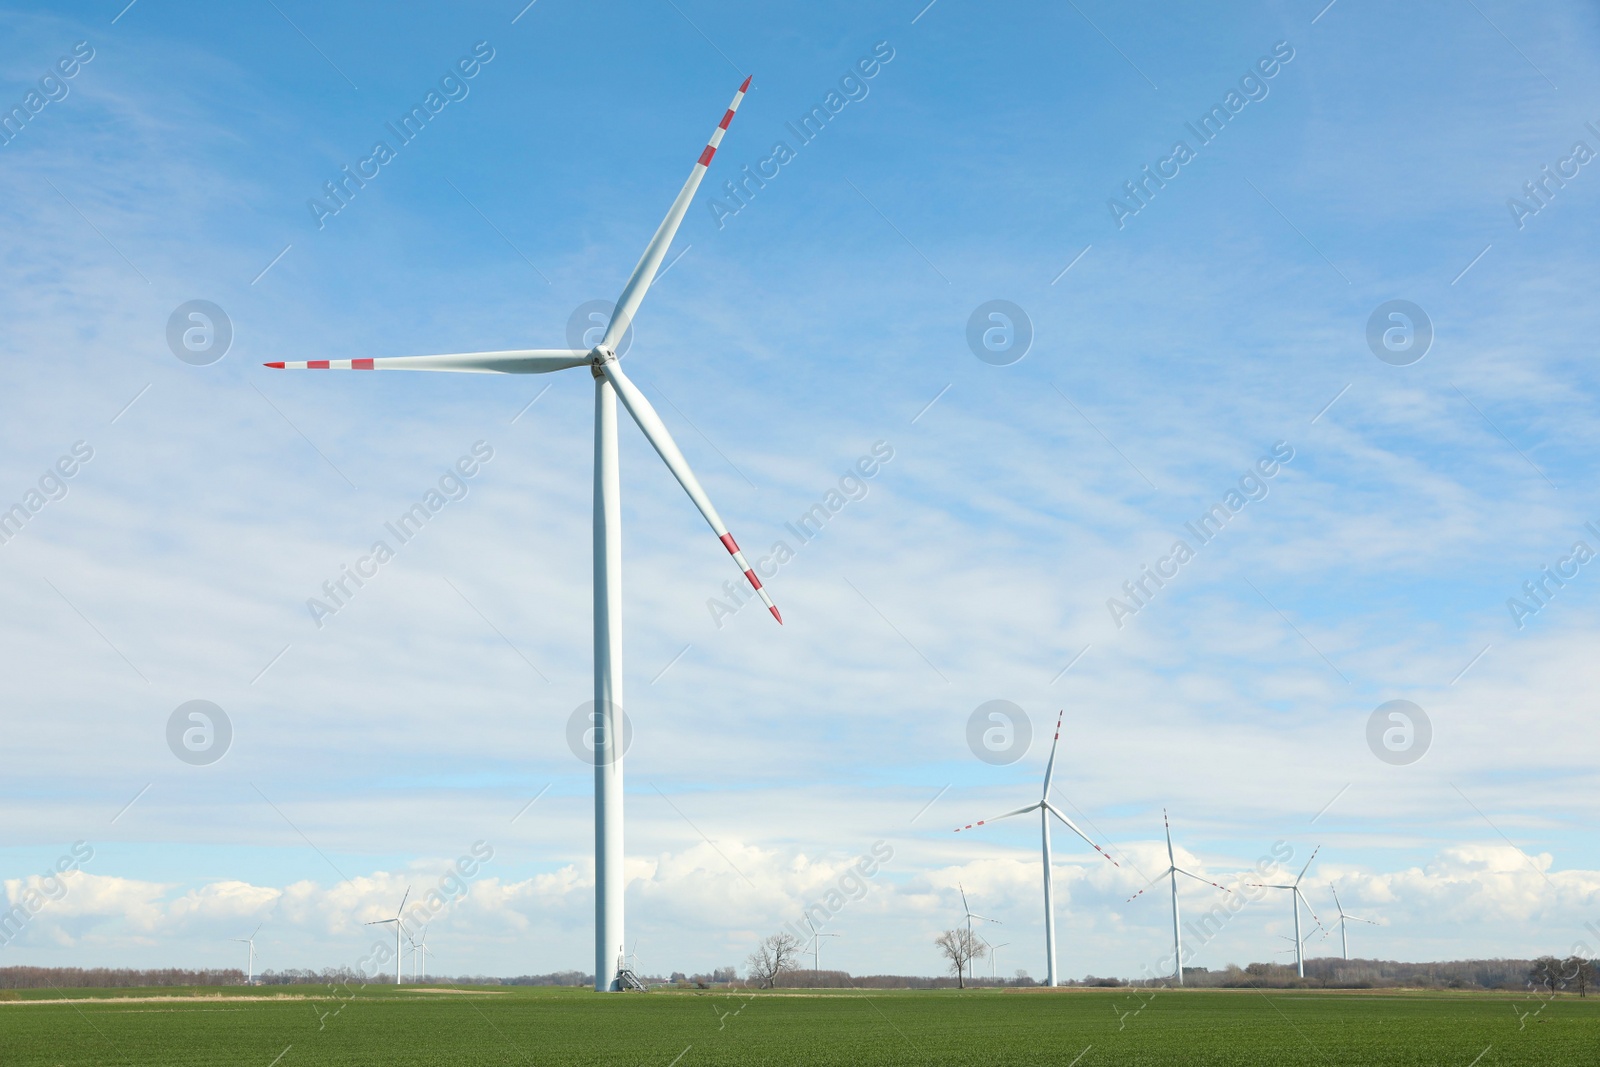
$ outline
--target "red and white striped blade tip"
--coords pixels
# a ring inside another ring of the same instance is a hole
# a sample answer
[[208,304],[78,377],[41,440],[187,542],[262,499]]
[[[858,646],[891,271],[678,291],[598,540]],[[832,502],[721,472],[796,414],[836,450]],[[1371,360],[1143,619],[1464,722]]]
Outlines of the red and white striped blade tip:
[[330,369],[375,370],[374,361],[371,357],[362,359],[291,361],[266,362],[263,366],[273,369]]
[[760,580],[746,560],[731,533],[721,533],[719,538],[760,598],[780,625],[783,624],[781,614],[769,595],[764,589]]

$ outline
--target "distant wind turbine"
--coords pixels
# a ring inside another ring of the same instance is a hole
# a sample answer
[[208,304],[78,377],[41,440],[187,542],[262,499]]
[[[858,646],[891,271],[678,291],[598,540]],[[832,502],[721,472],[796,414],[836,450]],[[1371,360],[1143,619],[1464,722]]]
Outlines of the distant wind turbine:
[[228,939],[236,943],[248,943],[247,985],[253,985],[254,938],[263,924],[259,924],[248,938],[242,939]]
[[269,368],[446,371],[522,375],[587,367],[595,382],[593,546],[595,845],[595,988],[600,991],[621,989],[618,974],[624,967],[624,887],[622,740],[621,513],[616,404],[618,398],[712,529],[778,623],[782,616],[707,496],[654,407],[620,367],[617,351],[658,271],[708,167],[752,80],[745,78],[626,283],[600,341],[591,349],[524,350],[266,363]]
[[836,933],[819,933],[808,915],[804,919],[811,931],[814,960],[814,975],[820,972],[820,938],[825,937],[837,938],[841,936]]
[[[1198,881],[1230,893],[1227,888],[1186,870],[1176,866],[1169,823],[1166,810],[1162,809],[1169,862],[1169,867],[1156,878],[1171,876],[1171,895],[1175,961],[1175,980],[1178,985],[1183,985],[1183,963],[1178,892],[1176,878],[1178,874],[1183,874]],[[1129,904],[1150,887],[1148,885],[1128,899]]]
[[1010,943],[1002,943],[998,945],[992,944],[988,942],[984,938],[984,942],[988,948],[991,960],[991,980],[996,979],[997,957],[999,949],[1010,946]]
[[411,946],[413,959],[413,982],[419,982],[426,977],[426,955],[428,951],[425,945],[427,926],[423,925],[418,938],[412,940],[408,934],[407,939]]
[[1335,887],[1330,883],[1330,891],[1332,891],[1339,916],[1339,924],[1341,936],[1343,960],[1349,961],[1349,955],[1348,942],[1346,925],[1348,921],[1353,921],[1376,925],[1382,925],[1376,921],[1354,916],[1343,912]]
[[962,909],[966,914],[966,944],[973,944],[973,923],[974,917],[991,924],[1000,925],[998,918],[990,918],[985,915],[981,915],[966,905],[966,890],[958,880],[955,887],[962,896]]
[[1053,815],[1115,866],[1120,866],[1106,852],[1054,806],[1049,799],[1057,747],[1059,741],[1063,711],[1058,716],[1058,721],[1048,760],[1040,801],[992,818],[957,828],[955,832],[961,832],[1014,816],[1039,811],[1041,816],[1043,880],[1047,963],[1047,984],[1052,987],[1057,986],[1055,931],[1055,917],[1052,878],[1052,859],[1049,816]]
[[390,923],[395,923],[396,982],[397,989],[402,981],[402,972],[403,958],[401,940],[403,932],[403,924],[402,919],[404,906],[409,897],[410,886],[408,886],[396,915],[392,918],[364,923],[367,925],[382,925]]
[[[1304,940],[1301,935],[1299,905],[1305,899],[1299,885],[1320,850],[1320,846],[1316,847],[1300,873],[1291,884],[1271,884],[1249,883],[1255,887],[1274,888],[1290,890],[1295,934],[1297,974],[1304,978],[1304,959],[1303,948]],[[1307,900],[1305,906],[1320,930],[1321,924]]]

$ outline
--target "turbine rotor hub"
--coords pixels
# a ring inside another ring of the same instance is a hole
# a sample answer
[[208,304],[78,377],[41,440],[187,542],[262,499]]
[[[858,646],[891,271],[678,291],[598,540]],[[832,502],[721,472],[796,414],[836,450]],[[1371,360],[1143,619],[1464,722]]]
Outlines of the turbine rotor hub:
[[615,361],[617,357],[615,351],[608,346],[598,345],[589,352],[590,358],[591,373],[595,379],[601,379],[604,375],[602,368],[607,361]]

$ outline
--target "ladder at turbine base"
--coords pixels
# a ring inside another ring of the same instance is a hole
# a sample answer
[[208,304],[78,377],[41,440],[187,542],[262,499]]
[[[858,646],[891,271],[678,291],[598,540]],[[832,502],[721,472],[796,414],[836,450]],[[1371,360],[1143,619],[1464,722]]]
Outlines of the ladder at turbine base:
[[648,992],[647,988],[632,970],[624,968],[618,971],[616,979],[619,991],[628,992]]

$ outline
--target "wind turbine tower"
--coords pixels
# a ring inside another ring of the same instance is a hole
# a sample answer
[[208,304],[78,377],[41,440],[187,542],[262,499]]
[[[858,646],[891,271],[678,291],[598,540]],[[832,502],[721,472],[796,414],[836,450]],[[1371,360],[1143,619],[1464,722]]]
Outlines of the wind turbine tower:
[[[1175,980],[1178,985],[1183,985],[1183,962],[1177,876],[1181,874],[1231,894],[1231,890],[1194,873],[1176,866],[1175,858],[1167,813],[1164,808],[1163,815],[1169,861],[1169,867],[1156,878],[1171,877],[1171,898],[1174,939]],[[1129,904],[1148,889],[1148,885],[1128,899]]]
[[366,923],[364,925],[383,925],[391,923],[395,924],[395,944],[396,984],[398,988],[402,981],[403,971],[403,958],[401,941],[404,931],[402,919],[404,906],[409,897],[410,886],[408,886],[395,917]]
[[[1305,898],[1300,888],[1301,881],[1320,850],[1320,846],[1316,847],[1300,873],[1291,884],[1269,884],[1251,883],[1253,887],[1276,888],[1291,891],[1291,904],[1293,911],[1295,949],[1297,972],[1300,977],[1304,977],[1304,961],[1303,948],[1304,940],[1301,935],[1300,914],[1299,910],[1300,904]],[[1306,901],[1307,910],[1320,930],[1321,925],[1308,901]]]
[[1058,985],[1056,962],[1055,916],[1052,879],[1052,858],[1049,817],[1053,815],[1069,829],[1115,866],[1120,866],[1106,852],[1054,806],[1049,797],[1064,711],[1058,714],[1058,721],[1046,770],[1040,799],[1033,803],[995,817],[957,828],[955,832],[972,829],[1010,817],[1039,811],[1041,820],[1042,859],[1047,965],[1047,986],[1054,987]]
[[1377,921],[1354,916],[1343,912],[1335,887],[1330,883],[1330,890],[1333,894],[1338,912],[1342,946],[1342,958],[1347,961],[1350,959],[1348,946],[1347,929],[1347,922],[1352,921],[1365,923],[1373,925],[1380,925]]
[[236,943],[248,943],[247,981],[247,985],[253,985],[254,938],[263,924],[259,924],[248,938],[242,939],[228,939]]
[[811,930],[814,959],[814,975],[820,974],[820,939],[824,937],[840,938],[838,933],[819,933],[808,915],[805,920],[809,929]]

